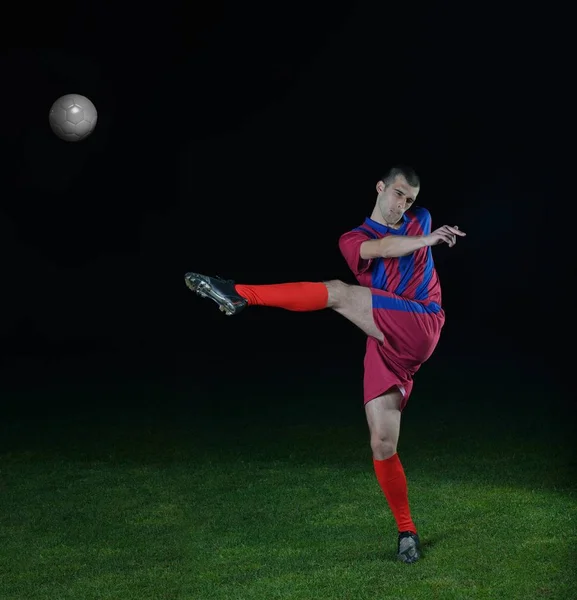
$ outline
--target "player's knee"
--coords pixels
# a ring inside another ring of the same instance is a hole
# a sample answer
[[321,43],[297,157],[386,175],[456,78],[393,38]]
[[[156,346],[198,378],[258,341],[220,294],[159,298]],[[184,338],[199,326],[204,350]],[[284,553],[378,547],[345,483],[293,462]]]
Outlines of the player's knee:
[[377,460],[384,460],[389,458],[394,455],[397,451],[396,444],[393,440],[379,436],[371,436],[371,446],[373,457]]
[[328,302],[327,306],[330,308],[337,308],[344,305],[347,294],[348,289],[350,286],[342,281],[340,280],[333,280],[325,282],[328,290]]

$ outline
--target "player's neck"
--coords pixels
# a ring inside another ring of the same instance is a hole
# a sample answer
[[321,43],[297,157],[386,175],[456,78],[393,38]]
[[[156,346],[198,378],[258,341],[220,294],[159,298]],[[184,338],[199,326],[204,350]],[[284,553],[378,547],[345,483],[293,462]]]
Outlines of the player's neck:
[[386,227],[393,229],[399,229],[401,226],[403,221],[402,217],[396,224],[392,224],[385,222],[377,209],[375,208],[372,213],[370,219]]

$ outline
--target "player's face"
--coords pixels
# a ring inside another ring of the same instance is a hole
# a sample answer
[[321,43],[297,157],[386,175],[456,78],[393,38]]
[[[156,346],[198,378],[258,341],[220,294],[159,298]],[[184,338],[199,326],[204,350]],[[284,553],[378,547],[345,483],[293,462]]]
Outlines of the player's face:
[[397,176],[393,183],[388,185],[381,181],[378,182],[376,188],[378,193],[377,200],[377,205],[384,220],[387,224],[394,225],[401,220],[404,213],[411,208],[414,203],[419,192],[419,188],[410,186],[403,176]]

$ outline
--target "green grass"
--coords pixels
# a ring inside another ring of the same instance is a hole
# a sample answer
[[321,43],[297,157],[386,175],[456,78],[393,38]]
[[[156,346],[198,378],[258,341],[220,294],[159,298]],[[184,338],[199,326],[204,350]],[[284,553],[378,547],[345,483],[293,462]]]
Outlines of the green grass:
[[[466,429],[455,420],[436,419],[432,407],[406,410],[399,453],[407,472],[412,512],[422,537],[424,558],[413,566],[395,562],[396,528],[374,476],[363,415],[355,404],[329,419],[318,411],[309,419],[295,417],[284,402],[276,412],[232,416],[227,424],[215,420],[216,410],[184,420],[148,418],[131,424],[130,419],[74,419],[6,427],[0,462],[0,594],[1,600],[253,600],[507,599],[565,599],[577,597],[575,562],[577,496],[572,477],[572,461],[555,423],[525,418],[515,431],[506,415],[495,416],[486,402],[466,417],[473,420]],[[301,405],[325,406],[325,400],[302,397]],[[160,391],[148,391],[150,402]]]

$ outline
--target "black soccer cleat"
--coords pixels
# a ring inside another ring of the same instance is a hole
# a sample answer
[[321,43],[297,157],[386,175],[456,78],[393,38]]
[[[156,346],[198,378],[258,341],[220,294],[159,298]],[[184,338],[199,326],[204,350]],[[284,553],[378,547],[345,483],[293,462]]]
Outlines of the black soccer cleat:
[[219,305],[219,309],[228,316],[237,314],[247,306],[247,300],[238,294],[235,289],[233,280],[225,280],[219,277],[212,277],[190,272],[185,274],[185,282],[188,288],[204,298],[210,298]]
[[419,536],[412,532],[407,531],[403,532],[400,532],[398,538],[398,543],[397,560],[407,563],[415,563],[421,556],[419,545],[420,545]]

